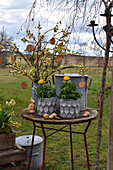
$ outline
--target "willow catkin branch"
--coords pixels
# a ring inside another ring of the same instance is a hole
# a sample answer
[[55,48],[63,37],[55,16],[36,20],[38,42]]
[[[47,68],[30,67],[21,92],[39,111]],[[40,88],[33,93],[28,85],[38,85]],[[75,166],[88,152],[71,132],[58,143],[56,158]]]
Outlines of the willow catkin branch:
[[26,62],[30,67],[32,66],[28,59],[18,50],[17,52],[19,53]]

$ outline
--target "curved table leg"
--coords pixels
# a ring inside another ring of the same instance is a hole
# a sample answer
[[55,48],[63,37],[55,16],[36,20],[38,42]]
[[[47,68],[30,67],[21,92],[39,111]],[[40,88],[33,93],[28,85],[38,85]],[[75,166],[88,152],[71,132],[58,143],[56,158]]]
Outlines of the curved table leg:
[[90,120],[84,132],[84,138],[85,144],[86,154],[87,158],[88,170],[90,170],[90,165],[89,160],[88,149],[87,144],[86,133],[90,125],[91,121]]
[[70,140],[71,152],[71,158],[72,166],[72,170],[74,170],[73,159],[73,152],[72,139],[72,135],[71,124],[69,124],[70,132]]
[[41,126],[44,138],[44,144],[43,153],[43,157],[42,170],[44,170],[45,161],[45,157],[46,147],[46,136],[44,128],[42,123],[41,122]]
[[33,146],[35,133],[35,127],[36,129],[35,123],[33,123],[34,127],[33,132],[32,141],[30,154],[29,163],[28,170],[30,170],[31,162],[32,156]]
[[88,166],[88,170],[90,170],[90,165],[89,160],[88,149],[87,145],[86,134],[84,134],[85,147],[86,151],[87,161]]

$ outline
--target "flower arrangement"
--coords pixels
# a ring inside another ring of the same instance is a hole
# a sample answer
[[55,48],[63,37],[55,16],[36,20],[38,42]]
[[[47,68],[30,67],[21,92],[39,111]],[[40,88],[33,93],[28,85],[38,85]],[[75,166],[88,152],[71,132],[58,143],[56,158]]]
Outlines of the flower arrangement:
[[42,79],[38,81],[39,86],[38,84],[37,88],[35,88],[36,92],[35,90],[35,96],[38,98],[45,98],[56,97],[56,92],[55,88],[54,88],[47,84],[46,83],[43,79]]
[[18,125],[18,123],[11,120],[11,117],[15,116],[14,115],[14,107],[16,103],[14,99],[12,99],[8,102],[7,100],[5,104],[5,105],[2,106],[0,103],[0,134],[7,133],[11,133],[12,131],[12,127],[16,125]]
[[61,82],[64,84],[61,85],[60,98],[65,100],[68,99],[73,99],[77,100],[77,99],[81,98],[82,94],[80,94],[77,90],[76,84],[71,82],[70,79],[70,77],[66,76],[63,77],[64,81]]
[[[14,52],[14,56],[11,64],[6,66],[10,69],[10,73],[15,74],[20,74],[25,76],[29,78],[31,81],[36,83],[41,79],[47,80],[48,77],[53,74],[59,72],[63,74],[66,69],[69,68],[73,68],[75,69],[77,73],[85,73],[85,68],[82,66],[73,65],[69,66],[62,66],[61,62],[63,58],[68,56],[69,49],[67,47],[69,40],[68,35],[71,33],[66,29],[60,30],[58,24],[53,28],[50,29],[43,33],[41,33],[42,29],[40,22],[37,27],[38,31],[36,30],[38,33],[38,35],[36,35],[29,30],[26,30],[26,37],[22,38],[21,40],[24,44],[28,44],[25,50],[26,54],[21,52],[14,42],[10,49],[10,50]],[[47,40],[46,38],[50,32],[51,32],[52,37]]]

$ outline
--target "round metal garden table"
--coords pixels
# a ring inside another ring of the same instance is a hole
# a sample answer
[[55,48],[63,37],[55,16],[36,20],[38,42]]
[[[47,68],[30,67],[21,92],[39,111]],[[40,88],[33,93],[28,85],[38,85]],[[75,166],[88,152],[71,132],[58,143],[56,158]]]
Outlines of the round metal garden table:
[[[84,135],[84,139],[86,152],[88,168],[88,170],[90,170],[90,166],[89,159],[87,143],[86,137],[86,133],[90,125],[91,121],[97,118],[98,114],[97,110],[90,108],[88,108],[85,110],[90,112],[90,116],[86,117],[83,117],[82,114],[82,112],[80,117],[75,119],[66,119],[62,118],[58,119],[45,119],[42,117],[38,116],[38,111],[34,111],[36,112],[34,114],[30,114],[28,110],[29,109],[26,109],[22,110],[21,114],[22,118],[33,123],[33,128],[34,126],[33,133],[32,142],[31,146],[31,150],[30,154],[28,170],[30,170],[30,168],[32,156],[33,145],[35,133],[36,127],[41,128],[43,133],[44,139],[43,155],[43,159],[42,170],[44,170],[45,159],[46,145],[46,139],[50,136],[54,134],[59,131],[68,132],[70,133],[70,144],[71,154],[72,170],[74,170],[73,159],[73,154],[72,137],[72,133],[80,134]],[[85,123],[83,122],[87,122],[87,124],[84,130],[84,132],[79,132],[73,131],[71,126],[72,124]],[[58,125],[62,125],[62,127],[54,128],[44,126],[47,124]],[[46,135],[45,129],[54,130],[54,132],[53,132],[48,135]],[[66,127],[69,126],[69,130],[64,130],[65,126]],[[57,115],[61,114],[58,111]],[[40,126],[38,125],[36,124],[40,124]]]

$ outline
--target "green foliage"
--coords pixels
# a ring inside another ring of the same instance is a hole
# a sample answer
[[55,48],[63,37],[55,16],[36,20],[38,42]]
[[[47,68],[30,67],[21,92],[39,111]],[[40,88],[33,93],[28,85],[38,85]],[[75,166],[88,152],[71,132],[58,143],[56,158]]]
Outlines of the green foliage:
[[73,99],[77,100],[77,99],[81,98],[82,94],[80,94],[77,90],[76,84],[72,83],[69,79],[68,81],[63,81],[63,84],[61,86],[60,98],[65,99]]
[[11,123],[10,118],[13,114],[13,110],[14,112],[13,107],[15,104],[15,102],[16,101],[12,100],[9,102],[6,101],[6,104],[2,107],[1,105],[0,108],[0,133],[6,133],[4,132],[9,133],[11,132],[12,122]]
[[50,86],[45,84],[41,84],[37,86],[35,95],[36,95],[37,98],[46,98],[55,97],[56,96],[56,92],[55,88],[54,88]]
[[[13,96],[16,102],[15,109],[17,114],[16,121],[20,123],[21,127],[16,126],[15,130],[16,134],[16,137],[27,134],[31,134],[32,136],[33,130],[33,124],[30,122],[23,119],[22,120],[21,114],[20,116],[21,112],[24,108],[27,108],[30,103],[29,99],[31,96],[31,89],[32,91],[31,81],[25,77],[21,75],[17,75],[13,76],[13,75],[8,76],[8,70],[4,69],[0,69],[0,102],[3,106],[6,100],[10,100]],[[45,161],[45,169],[48,170],[69,170],[72,168],[71,165],[71,158],[70,147],[69,142],[70,142],[69,138],[69,134],[65,132],[59,131],[59,132],[47,138],[47,147],[46,149],[47,153]],[[111,95],[109,95],[108,98],[105,98],[104,103],[103,119],[102,123],[103,125],[102,129],[102,133],[100,153],[101,153],[100,160],[100,165],[99,169],[102,170],[106,170],[107,168],[108,145],[109,125],[109,120],[110,120],[109,116],[110,110],[110,99]],[[88,169],[87,165],[87,161],[84,143],[84,136],[81,134],[77,134],[73,133],[73,144],[74,164],[74,168],[77,170],[86,170]],[[100,90],[102,70],[102,68],[100,67],[92,68],[91,66],[90,73],[93,81],[90,90],[88,88],[87,101],[87,106],[91,108],[99,108],[97,103],[98,99],[97,95]],[[91,121],[91,124],[87,132],[87,140],[89,156],[91,168],[91,170],[93,170],[95,165],[95,157],[97,137],[98,120],[98,116],[96,120]],[[86,129],[87,122],[85,123],[77,124],[72,125],[72,127],[73,131],[77,131],[84,132],[85,127]],[[110,86],[112,82],[111,73],[112,72],[107,72],[106,85],[106,86]],[[41,128],[37,128],[39,129],[36,129],[36,135],[43,137],[43,136]],[[20,83],[24,81],[28,84],[28,85],[26,89],[22,89]],[[50,125],[45,125],[49,128],[58,128],[58,125],[52,125],[48,124]],[[72,72],[69,68],[66,73],[76,73],[72,68]],[[69,127],[66,127],[65,130],[69,131]],[[47,130],[47,136],[50,132],[50,130]],[[63,126],[65,125],[60,125],[59,128]]]

